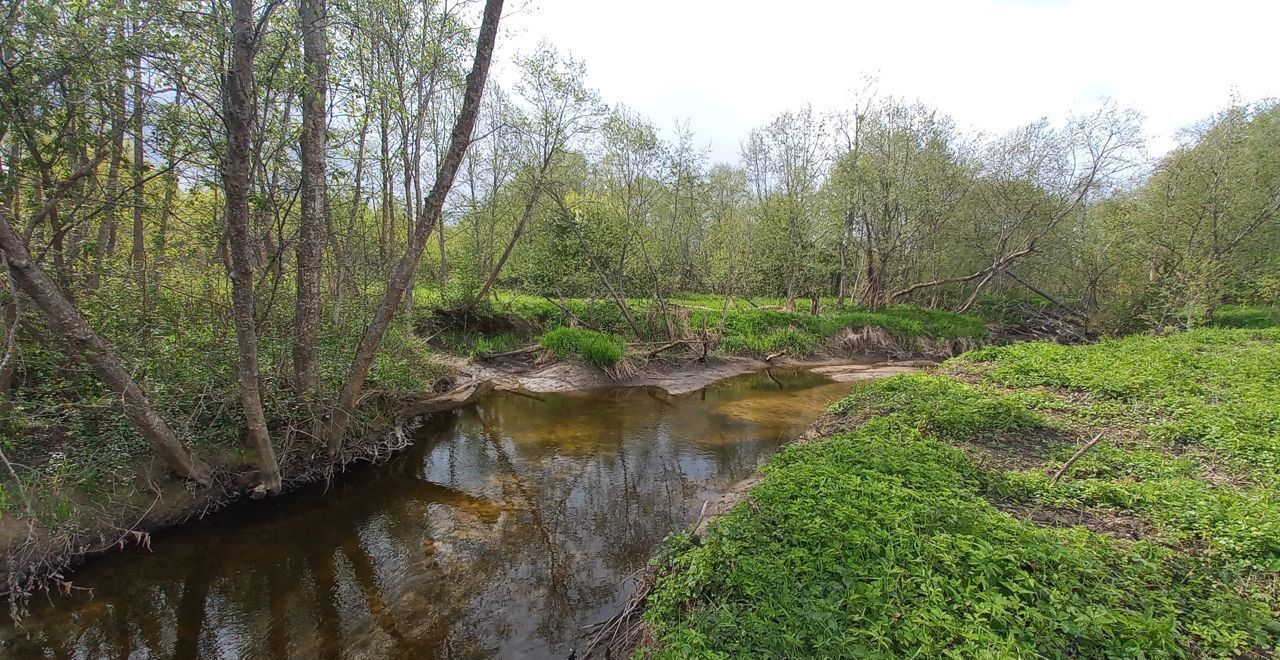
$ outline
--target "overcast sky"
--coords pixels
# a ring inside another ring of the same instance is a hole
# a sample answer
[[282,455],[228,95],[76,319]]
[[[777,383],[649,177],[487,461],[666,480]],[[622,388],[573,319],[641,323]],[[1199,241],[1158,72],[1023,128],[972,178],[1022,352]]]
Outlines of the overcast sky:
[[503,59],[546,39],[586,62],[590,82],[610,104],[624,103],[668,132],[676,121],[686,120],[716,161],[735,161],[745,133],[780,112],[810,103],[820,111],[845,106],[865,73],[878,77],[880,93],[921,100],[952,115],[963,128],[997,133],[1046,116],[1057,119],[1073,110],[1088,111],[1104,96],[1143,112],[1157,154],[1173,145],[1177,130],[1227,105],[1234,91],[1247,101],[1280,95],[1280,52],[1275,32],[1280,23],[1280,1],[1141,2],[1132,0],[775,1],[725,0],[533,0],[526,4],[509,0]]

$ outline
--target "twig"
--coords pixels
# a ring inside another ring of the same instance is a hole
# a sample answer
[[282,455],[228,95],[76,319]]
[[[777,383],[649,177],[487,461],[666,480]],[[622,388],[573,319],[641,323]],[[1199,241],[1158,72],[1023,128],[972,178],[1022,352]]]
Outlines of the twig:
[[1070,458],[1054,475],[1051,480],[1051,487],[1054,486],[1070,467],[1080,458],[1100,441],[1105,431],[1101,431],[1096,435]]

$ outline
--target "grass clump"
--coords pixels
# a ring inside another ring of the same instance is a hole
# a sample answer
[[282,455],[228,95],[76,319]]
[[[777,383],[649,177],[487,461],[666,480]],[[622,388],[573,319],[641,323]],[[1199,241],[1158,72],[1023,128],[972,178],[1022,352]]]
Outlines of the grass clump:
[[625,356],[625,340],[617,335],[582,329],[561,327],[550,331],[542,336],[540,342],[543,347],[549,350],[559,359],[577,359],[595,367],[609,367],[620,361]]

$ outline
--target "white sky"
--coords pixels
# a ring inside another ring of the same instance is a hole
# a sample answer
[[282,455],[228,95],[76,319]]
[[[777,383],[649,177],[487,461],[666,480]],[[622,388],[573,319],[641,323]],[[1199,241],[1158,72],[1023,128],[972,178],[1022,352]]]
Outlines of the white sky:
[[597,0],[508,0],[500,58],[530,50],[543,38],[586,62],[590,82],[610,104],[625,103],[664,130],[685,119],[716,161],[736,161],[740,142],[750,130],[782,111],[810,104],[822,111],[847,106],[864,73],[877,76],[879,93],[918,99],[954,116],[962,128],[998,133],[1045,116],[1059,120],[1072,110],[1087,111],[1106,95],[1145,114],[1155,154],[1172,147],[1177,130],[1226,106],[1235,90],[1245,101],[1280,95],[1280,57],[1275,32],[1280,23],[1280,1],[994,0],[911,1]]

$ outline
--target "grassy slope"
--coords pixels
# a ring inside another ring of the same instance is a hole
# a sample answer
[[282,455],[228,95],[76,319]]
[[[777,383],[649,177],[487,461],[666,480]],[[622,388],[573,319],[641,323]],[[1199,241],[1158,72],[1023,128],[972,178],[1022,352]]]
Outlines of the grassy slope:
[[[1225,656],[1273,651],[1280,636],[1280,496],[1280,330],[1200,330],[1161,339],[1142,336],[1072,347],[1036,343],[984,349],[950,362],[941,374],[898,377],[860,389],[832,409],[829,438],[792,447],[772,462],[748,503],[718,521],[704,542],[677,537],[647,615],[667,657],[710,656],[1122,657]],[[1049,476],[1086,440],[1101,432],[1103,440],[1054,487]]]

